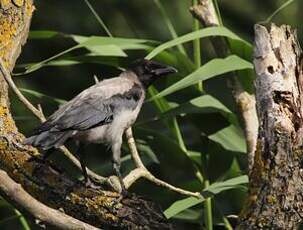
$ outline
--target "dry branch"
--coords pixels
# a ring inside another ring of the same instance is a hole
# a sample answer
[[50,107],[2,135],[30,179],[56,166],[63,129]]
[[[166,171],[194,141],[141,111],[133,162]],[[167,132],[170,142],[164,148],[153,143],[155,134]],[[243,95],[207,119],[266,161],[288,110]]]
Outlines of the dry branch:
[[241,222],[238,229],[297,229],[303,217],[303,172],[302,168],[303,156],[302,146],[303,116],[303,85],[302,62],[302,51],[297,40],[296,32],[289,27],[284,25],[280,27],[271,24],[269,29],[260,25],[255,25],[255,34],[254,64],[257,75],[256,84],[257,107],[260,126],[259,131],[258,141],[253,170],[250,176],[249,193],[246,206],[241,215]]
[[[230,78],[230,85],[233,91],[233,96],[239,110],[244,126],[246,141],[247,145],[248,161],[249,172],[251,170],[253,163],[257,140],[258,132],[258,120],[255,105],[255,96],[248,93],[244,90],[237,78],[236,74],[232,73]],[[190,11],[195,18],[201,22],[205,27],[218,26],[220,25],[219,20],[216,14],[214,6],[212,0],[199,0],[198,4],[191,7]],[[216,52],[219,57],[225,57],[230,53],[228,44],[224,38],[220,37],[216,37],[211,39],[212,44]]]
[[[37,214],[41,209],[31,209],[25,206],[30,204],[27,201],[23,203],[24,199],[31,198],[33,202],[41,207],[57,209],[66,214],[61,216],[61,222],[56,222],[55,215],[59,212],[54,210],[48,212],[49,221],[45,223],[51,225],[51,221],[67,225],[59,227],[69,229],[69,223],[75,218],[79,220],[73,224],[78,225],[77,229],[83,229],[83,226],[89,226],[80,221],[83,221],[99,228],[119,228],[136,229],[140,228],[153,229],[170,229],[171,227],[166,221],[160,210],[154,203],[135,196],[121,199],[118,193],[113,192],[93,189],[84,187],[82,183],[67,176],[62,170],[48,162],[42,161],[37,157],[38,153],[36,149],[27,147],[22,145],[24,137],[18,131],[10,112],[8,94],[8,86],[3,71],[0,75],[0,166],[7,174],[0,171],[0,177],[3,181],[0,187],[1,193],[3,195],[15,205],[32,217],[41,221],[45,221],[45,217],[43,213]],[[14,1],[6,0],[0,0],[1,5],[0,10],[0,58],[2,61],[2,71],[6,69],[10,72],[13,68],[16,60],[20,53],[22,44],[24,43],[27,37],[31,18],[34,7],[31,0]],[[19,183],[22,187],[17,186],[13,183]],[[14,188],[18,188],[17,192],[13,192]]]
[[9,177],[5,171],[0,170],[0,194],[9,202],[17,207],[25,213],[31,215],[40,226],[50,226],[59,229],[73,229],[94,230],[98,229],[91,225],[85,223],[69,216],[57,210],[48,207],[35,199],[31,196],[18,184]]
[[183,195],[196,197],[197,198],[202,198],[202,197],[201,193],[197,192],[193,192],[176,187],[172,185],[157,178],[153,175],[148,170],[144,165],[140,157],[137,149],[136,146],[135,140],[132,133],[132,129],[128,128],[125,133],[128,143],[132,157],[136,166],[137,167],[133,170],[123,179],[125,184],[126,188],[128,188],[136,181],[141,178],[144,178],[157,185]]

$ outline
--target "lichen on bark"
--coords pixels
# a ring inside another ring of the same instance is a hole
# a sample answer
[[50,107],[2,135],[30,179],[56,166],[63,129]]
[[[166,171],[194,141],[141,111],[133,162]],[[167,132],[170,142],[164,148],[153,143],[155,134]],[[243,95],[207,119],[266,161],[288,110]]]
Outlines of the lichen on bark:
[[303,212],[303,171],[302,167],[303,153],[302,145],[303,115],[303,105],[302,94],[303,80],[301,60],[302,60],[302,52],[297,39],[296,31],[285,25],[278,27],[273,24],[267,29],[265,26],[255,25],[255,38],[254,61],[255,69],[257,74],[256,85],[257,111],[260,123],[258,141],[253,168],[250,176],[249,193],[245,207],[242,212],[241,217],[241,221],[238,229],[297,229],[302,220]]

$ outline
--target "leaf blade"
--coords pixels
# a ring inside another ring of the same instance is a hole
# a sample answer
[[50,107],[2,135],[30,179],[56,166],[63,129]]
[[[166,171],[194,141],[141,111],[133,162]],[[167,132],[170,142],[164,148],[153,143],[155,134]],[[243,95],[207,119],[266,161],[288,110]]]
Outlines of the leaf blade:
[[213,36],[222,36],[241,41],[246,44],[246,45],[251,47],[251,45],[247,42],[242,39],[231,31],[225,27],[221,26],[216,26],[218,27],[210,27],[186,34],[177,38],[164,43],[157,47],[144,58],[148,59],[152,59],[153,58],[163,51],[167,49],[178,45],[184,43],[200,38],[203,38]]
[[207,198],[215,195],[221,192],[228,190],[237,188],[241,185],[246,184],[248,183],[248,179],[247,175],[240,175],[242,176],[235,177],[222,182],[216,182],[211,185],[202,191],[203,198],[197,198],[191,197],[176,201],[168,208],[164,211],[164,214],[168,219],[187,209],[199,204],[203,202]]
[[249,69],[253,69],[253,64],[235,55],[231,55],[223,59],[219,58],[213,59],[189,75],[165,89],[158,94],[151,98],[150,100],[153,100],[157,98],[163,97],[190,86],[200,81],[206,80],[225,73],[238,70]]

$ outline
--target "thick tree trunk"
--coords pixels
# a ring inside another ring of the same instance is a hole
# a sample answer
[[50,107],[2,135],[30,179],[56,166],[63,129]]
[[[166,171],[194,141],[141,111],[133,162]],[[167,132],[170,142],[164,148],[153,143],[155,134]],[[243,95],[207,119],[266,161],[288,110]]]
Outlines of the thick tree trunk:
[[255,39],[254,62],[257,75],[256,86],[257,107],[260,126],[256,153],[252,172],[250,176],[249,193],[246,206],[242,212],[239,229],[297,229],[302,220],[303,212],[303,172],[302,167],[303,153],[302,149],[303,111],[303,87],[302,62],[302,52],[298,42],[296,32],[289,27],[284,25],[280,27],[273,25],[268,29],[260,25],[255,25]]
[[[54,166],[39,160],[34,156],[38,154],[36,149],[26,147],[22,145],[23,135],[19,133],[9,110],[8,86],[2,73],[0,76],[0,156],[1,170],[4,170],[14,181],[18,183],[33,197],[52,208],[59,209],[66,214],[97,227],[136,229],[142,228],[147,229],[167,229],[171,228],[160,211],[155,204],[135,196],[119,200],[119,194],[112,192],[85,188],[82,184],[67,177],[65,173],[59,170]],[[11,71],[20,52],[21,48],[27,37],[31,18],[34,8],[32,0],[0,0],[1,5],[0,12],[0,59],[3,67]],[[11,188],[4,188],[6,183],[1,183],[5,178],[5,174],[1,173],[0,182],[2,186],[0,186],[1,194],[19,208],[25,211],[30,210],[23,207],[18,203],[18,199],[14,199],[8,195]],[[16,196],[21,195],[16,186]],[[39,218],[39,216],[27,213],[35,218]]]

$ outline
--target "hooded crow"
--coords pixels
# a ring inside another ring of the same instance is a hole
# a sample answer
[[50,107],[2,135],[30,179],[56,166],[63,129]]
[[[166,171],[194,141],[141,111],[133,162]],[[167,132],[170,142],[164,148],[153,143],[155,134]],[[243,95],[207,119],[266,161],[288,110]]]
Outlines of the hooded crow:
[[[73,139],[82,146],[88,143],[105,143],[110,145],[113,156],[113,168],[121,183],[122,190],[125,190],[120,171],[122,138],[124,131],[134,123],[142,106],[145,96],[147,88],[156,80],[164,76],[177,72],[175,68],[153,61],[144,59],[135,62],[126,70],[117,77],[101,81],[85,90],[68,102],[63,105],[43,123],[33,131],[32,136],[25,139],[25,144],[31,145],[42,150],[56,149],[63,145],[69,139]],[[84,152],[78,151],[85,181],[89,185],[91,182],[87,174],[84,159]]]

